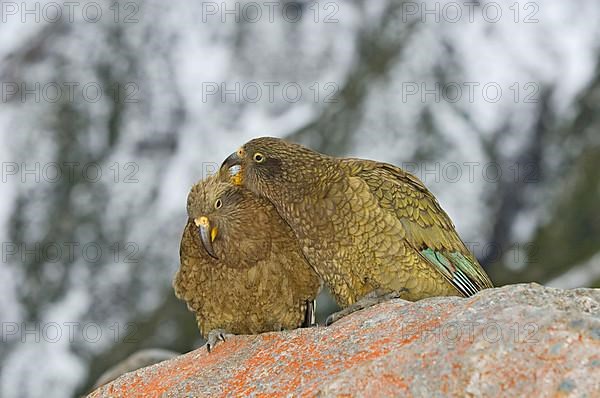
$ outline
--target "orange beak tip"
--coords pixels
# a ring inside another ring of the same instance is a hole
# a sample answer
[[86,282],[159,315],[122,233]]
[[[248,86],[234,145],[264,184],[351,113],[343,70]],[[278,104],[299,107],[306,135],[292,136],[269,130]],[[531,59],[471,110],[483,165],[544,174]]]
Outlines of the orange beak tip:
[[230,178],[230,182],[235,185],[240,186],[241,186],[243,182],[242,175],[242,170],[241,166],[237,165],[234,165],[228,169],[228,171]]

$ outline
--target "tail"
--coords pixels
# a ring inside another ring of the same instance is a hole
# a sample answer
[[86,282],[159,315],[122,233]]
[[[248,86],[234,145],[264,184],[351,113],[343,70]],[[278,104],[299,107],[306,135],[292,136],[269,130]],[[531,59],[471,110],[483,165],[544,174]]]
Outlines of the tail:
[[474,257],[465,255],[459,252],[438,251],[428,248],[421,251],[421,255],[445,277],[463,296],[467,297],[471,296],[484,289],[494,287],[489,277]]

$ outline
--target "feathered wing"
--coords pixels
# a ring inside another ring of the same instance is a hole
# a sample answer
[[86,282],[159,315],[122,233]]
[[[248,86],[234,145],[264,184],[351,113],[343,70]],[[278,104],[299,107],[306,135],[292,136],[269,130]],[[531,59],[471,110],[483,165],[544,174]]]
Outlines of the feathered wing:
[[485,288],[492,288],[493,284],[478,262],[459,237],[451,220],[434,197],[419,179],[397,167],[384,163],[359,159],[342,160],[351,175],[363,179],[382,207],[394,213],[402,224],[406,233],[404,239],[423,259],[443,275],[445,279],[457,289],[463,296],[470,296]]

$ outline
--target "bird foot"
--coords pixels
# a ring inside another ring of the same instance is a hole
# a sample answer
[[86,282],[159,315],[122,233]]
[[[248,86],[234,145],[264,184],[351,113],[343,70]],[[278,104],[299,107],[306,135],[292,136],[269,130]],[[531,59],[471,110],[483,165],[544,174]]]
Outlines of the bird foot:
[[362,310],[392,299],[401,298],[401,292],[388,292],[384,293],[378,290],[376,290],[367,294],[354,303],[343,309],[328,316],[324,324],[328,326],[338,321],[344,317],[360,310]]
[[225,342],[226,338],[225,337],[228,333],[223,329],[213,329],[208,333],[206,347],[207,347],[207,351],[210,353],[213,348],[217,345],[219,341]]

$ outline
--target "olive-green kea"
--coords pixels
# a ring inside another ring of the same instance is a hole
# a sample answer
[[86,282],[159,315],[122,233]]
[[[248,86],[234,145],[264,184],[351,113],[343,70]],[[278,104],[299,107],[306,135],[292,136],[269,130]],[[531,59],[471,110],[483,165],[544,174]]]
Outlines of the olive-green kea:
[[183,233],[180,249],[180,268],[174,277],[173,286],[177,297],[186,301],[189,309],[194,312],[202,335],[208,339],[208,351],[227,333],[238,334],[250,334],[296,328],[312,322],[314,300],[321,286],[321,280],[305,259],[293,233],[268,200],[256,196],[246,189],[221,181],[217,175],[195,184],[189,193],[187,205],[188,220]]
[[469,296],[492,285],[489,278],[458,235],[452,222],[433,195],[416,177],[393,165],[369,160],[331,157],[298,145],[275,138],[263,137],[249,141],[224,161],[220,171],[230,173],[230,180],[269,200],[294,231],[307,259],[328,285],[339,305],[346,308],[363,298],[384,297],[388,293],[412,301],[434,296],[457,295]]

